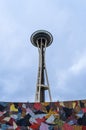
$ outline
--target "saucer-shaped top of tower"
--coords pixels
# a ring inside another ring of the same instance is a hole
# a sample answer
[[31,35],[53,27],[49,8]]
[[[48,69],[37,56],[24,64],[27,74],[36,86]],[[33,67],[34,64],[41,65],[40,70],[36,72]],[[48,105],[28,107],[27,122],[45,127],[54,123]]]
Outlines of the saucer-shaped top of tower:
[[52,34],[45,30],[39,30],[37,31],[36,31],[32,34],[30,39],[32,44],[37,47],[39,46],[40,48],[41,44],[42,44],[44,47],[46,42],[46,47],[50,46],[53,40],[53,36],[51,35]]

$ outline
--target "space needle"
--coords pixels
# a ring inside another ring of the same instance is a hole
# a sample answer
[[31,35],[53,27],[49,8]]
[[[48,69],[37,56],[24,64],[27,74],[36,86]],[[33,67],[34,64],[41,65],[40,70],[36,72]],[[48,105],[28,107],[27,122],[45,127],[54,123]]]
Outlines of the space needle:
[[35,98],[35,102],[45,102],[46,100],[46,91],[48,91],[49,97],[50,102],[52,102],[52,98],[51,95],[49,82],[48,77],[46,66],[45,60],[45,56],[46,48],[51,45],[51,44],[53,40],[53,36],[48,31],[44,30],[40,30],[36,31],[32,34],[30,39],[32,44],[36,47],[38,48],[39,58],[38,73],[37,80],[36,89]]

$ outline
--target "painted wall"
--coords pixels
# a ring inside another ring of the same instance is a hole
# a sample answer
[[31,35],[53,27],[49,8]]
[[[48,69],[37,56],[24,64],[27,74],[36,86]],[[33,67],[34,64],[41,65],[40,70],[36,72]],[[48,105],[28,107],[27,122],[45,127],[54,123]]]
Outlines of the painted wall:
[[0,102],[0,130],[86,130],[86,100],[81,100],[77,101],[62,102],[38,103],[16,103]]

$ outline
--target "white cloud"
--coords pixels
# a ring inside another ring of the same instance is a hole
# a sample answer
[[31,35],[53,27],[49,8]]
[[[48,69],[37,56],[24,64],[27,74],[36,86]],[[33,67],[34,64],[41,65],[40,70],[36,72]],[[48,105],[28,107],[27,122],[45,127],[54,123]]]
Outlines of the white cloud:
[[[35,84],[37,83],[33,83],[36,81],[37,76],[38,54],[37,49],[34,48],[31,44],[29,39],[31,34],[37,29],[45,29],[49,31],[53,34],[54,40],[54,42],[50,48],[50,52],[48,56],[48,59],[46,59],[48,67],[48,72],[50,71],[49,79],[51,79],[50,83],[52,84],[51,88],[54,88],[53,93],[57,88],[60,90],[65,91],[66,95],[68,98],[67,94],[70,90],[68,85],[73,85],[75,86],[77,81],[73,79],[76,78],[76,80],[82,79],[84,75],[81,73],[85,73],[86,67],[86,53],[79,55],[75,58],[76,51],[80,53],[82,52],[83,48],[85,48],[86,46],[85,41],[86,24],[86,20],[85,16],[86,8],[84,7],[85,3],[81,5],[82,2],[77,2],[73,0],[72,2],[67,0],[65,2],[63,1],[57,0],[53,1],[45,0],[40,2],[40,0],[35,1],[33,0],[20,1],[16,0],[14,1],[6,0],[8,1],[2,0],[4,1],[0,1],[0,57],[0,87],[1,91],[0,95],[0,99],[9,100],[7,99],[12,100],[16,99],[17,101],[21,100],[24,101],[29,99],[32,101],[34,95],[35,88]],[[56,99],[57,94],[64,94],[60,96],[66,97],[65,96],[64,92],[60,93],[60,91],[55,91],[55,94],[51,95]],[[57,74],[57,78],[55,77],[56,72]],[[82,81],[79,82],[82,83]],[[78,89],[78,84],[77,87]],[[13,89],[10,88],[12,87]]]
[[79,73],[85,70],[86,70],[86,53],[84,53],[80,58],[77,62],[76,60],[76,63],[71,66],[69,70],[71,71],[69,72],[72,72],[74,74],[78,74],[76,75],[81,74]]
[[57,89],[57,92],[59,92],[57,96],[60,100],[74,100],[82,98],[85,98],[85,92],[84,88],[86,84],[85,79],[84,81],[86,74],[86,54],[83,50],[83,54],[80,55],[82,56],[78,55],[80,56],[76,59],[75,57],[74,62],[74,63],[67,68],[63,70],[60,70],[58,74],[57,72],[57,85],[56,85],[57,87],[55,89],[55,93]]
[[84,53],[80,55],[82,56],[80,57],[75,61],[74,59],[75,63],[74,63],[65,70],[60,71],[59,75],[57,75],[58,77],[58,86],[61,86],[62,84],[62,87],[67,84],[66,83],[69,79],[70,81],[71,75],[72,77],[75,76],[81,75],[79,74],[85,71],[86,71],[86,53]]

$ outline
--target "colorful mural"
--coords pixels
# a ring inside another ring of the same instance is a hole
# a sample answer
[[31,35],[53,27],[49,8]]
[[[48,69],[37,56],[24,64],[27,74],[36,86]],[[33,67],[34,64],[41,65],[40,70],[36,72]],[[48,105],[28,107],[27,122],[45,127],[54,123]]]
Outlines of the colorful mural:
[[78,101],[59,102],[54,102],[36,103],[16,103],[0,102],[0,130],[86,130],[86,100],[80,100]]

